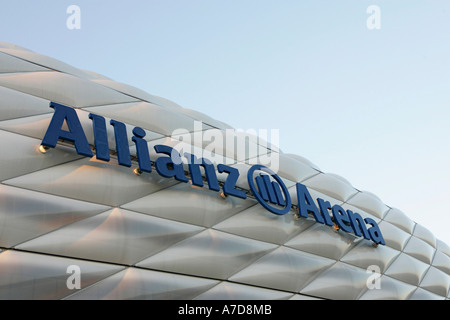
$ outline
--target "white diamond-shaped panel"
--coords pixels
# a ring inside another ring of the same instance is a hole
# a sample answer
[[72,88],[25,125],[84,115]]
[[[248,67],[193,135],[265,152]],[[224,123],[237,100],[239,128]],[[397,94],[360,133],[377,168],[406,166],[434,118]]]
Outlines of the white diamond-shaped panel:
[[29,94],[58,103],[73,107],[86,107],[100,105],[131,102],[138,101],[136,99],[87,80],[82,79],[68,74],[52,71],[44,71],[42,72],[18,73],[0,74],[0,85],[12,89]]
[[67,286],[67,281],[70,274],[71,266],[77,266],[82,273],[82,277],[80,277],[80,288],[84,288],[102,280],[123,269],[125,267],[109,264],[85,261],[83,260],[63,258],[33,253],[21,252],[8,250],[0,253],[0,299],[5,300],[38,300],[61,299],[73,293],[72,289]]
[[[210,227],[231,216],[251,206],[256,205],[254,201],[231,197],[222,198],[219,193],[211,191],[207,189],[194,186],[189,183],[179,183],[131,202],[122,205],[123,208],[164,218],[206,227]],[[173,202],[173,198],[178,199],[176,203]]]
[[72,199],[63,198],[43,193],[35,192],[19,188],[0,185],[0,247],[11,247],[40,236],[57,229],[108,210],[110,207]]
[[0,74],[3,73],[27,72],[50,71],[50,69],[45,68],[35,64],[27,62],[23,60],[5,53],[0,49]]
[[195,300],[287,300],[293,297],[292,293],[250,286],[229,282],[224,281],[219,284],[206,292],[199,295]]
[[67,297],[66,300],[128,300],[132,299],[149,300],[190,300],[207,291],[216,285],[219,281],[187,276],[133,268],[128,268],[109,277],[98,283]]
[[[0,148],[2,151],[2,155],[0,158],[0,165],[2,169],[0,172],[0,181],[6,180],[42,170],[57,165],[67,163],[82,158],[82,156],[76,154],[72,148],[62,147],[54,150],[46,156],[39,151],[39,148],[41,141],[36,139],[2,130],[0,130]],[[22,156],[17,157],[17,153]]]
[[155,173],[139,176],[135,176],[130,168],[119,166],[110,162],[105,162],[94,159],[83,158],[78,160],[45,169],[5,181],[2,183],[9,185],[80,200],[113,206],[117,206],[129,202],[173,185],[178,181],[163,178]]
[[160,270],[197,276],[204,276],[219,279],[226,279],[252,262],[276,248],[274,245],[229,234],[209,229],[179,243],[164,251],[154,255],[136,264],[140,267]]
[[19,245],[15,248],[22,250],[46,253],[50,254],[131,265],[201,231],[203,229],[195,226],[148,216],[142,214],[116,208],[98,215],[82,220]]
[[229,280],[242,283],[269,288],[272,288],[285,291],[298,292],[310,281],[316,277],[318,273],[335,263],[335,260],[325,258],[284,247],[281,247],[266,255],[243,270],[232,276]]
[[24,93],[0,86],[0,121],[19,118],[41,114],[50,113],[53,111],[49,107],[49,101]]

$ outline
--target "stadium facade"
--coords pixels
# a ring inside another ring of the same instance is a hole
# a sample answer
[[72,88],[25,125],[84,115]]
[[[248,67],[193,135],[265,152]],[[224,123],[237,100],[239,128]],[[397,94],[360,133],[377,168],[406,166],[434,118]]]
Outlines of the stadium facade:
[[[374,194],[356,189],[345,178],[322,171],[310,161],[298,155],[286,154],[256,137],[245,135],[245,148],[235,152],[235,146],[225,141],[239,141],[240,134],[227,124],[191,109],[184,108],[170,101],[92,72],[78,69],[55,59],[0,41],[0,299],[184,299],[188,300],[221,299],[295,300],[302,299],[448,299],[450,283],[450,247],[399,210],[386,205]],[[211,139],[204,139],[206,135],[222,138],[223,146],[211,151]]]

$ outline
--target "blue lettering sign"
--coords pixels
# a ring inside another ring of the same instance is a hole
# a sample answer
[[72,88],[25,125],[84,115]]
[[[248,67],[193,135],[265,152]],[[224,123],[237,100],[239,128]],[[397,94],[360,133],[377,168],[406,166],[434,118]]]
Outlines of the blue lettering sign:
[[[57,103],[51,102],[50,105],[55,111],[46,133],[42,141],[42,145],[53,148],[55,147],[59,139],[67,140],[74,143],[77,153],[91,158],[93,154],[75,110],[74,109]],[[69,131],[63,130],[62,128],[65,120]]]
[[239,173],[238,169],[222,164],[218,164],[217,168],[220,173],[224,172],[229,174],[227,178],[223,187],[223,191],[225,195],[230,195],[244,199],[248,198],[247,197],[246,193],[243,191],[235,188],[236,184],[237,181],[239,177]]
[[[373,241],[378,244],[386,244],[376,221],[370,218],[363,219],[360,214],[347,210],[336,204],[332,206],[329,202],[317,197],[317,206],[305,185],[297,182],[296,186],[298,205],[298,216],[304,218],[313,217],[316,222],[330,226],[336,226],[342,230]],[[254,165],[248,170],[247,179],[251,193],[264,208],[277,215],[284,215],[292,210],[292,202],[288,190],[282,179],[270,169],[262,165]],[[42,142],[43,146],[54,148],[59,140],[72,142],[78,154],[90,157],[94,156],[86,137],[76,112],[73,108],[52,102],[50,105],[55,111]],[[190,182],[184,169],[181,154],[173,148],[165,145],[156,145],[153,150],[163,155],[157,158],[154,165],[158,174],[167,178],[173,178],[181,182]],[[204,181],[200,167],[203,167],[209,190],[220,191],[220,186],[214,165],[207,159],[199,159],[194,155],[185,152],[192,186],[204,187]],[[91,113],[89,117],[92,121],[96,156],[98,160],[110,161],[110,152],[105,118]],[[114,131],[117,157],[119,165],[131,167],[132,163],[125,124],[112,119],[109,124],[114,127]],[[132,140],[135,144],[140,172],[152,172],[152,165],[147,142],[144,138],[146,134],[142,128],[136,126],[132,131],[133,135]],[[224,195],[247,199],[247,193],[236,186],[240,174],[238,169],[220,163],[217,167],[217,172],[228,174],[222,186]],[[62,129],[65,122],[68,130]]]

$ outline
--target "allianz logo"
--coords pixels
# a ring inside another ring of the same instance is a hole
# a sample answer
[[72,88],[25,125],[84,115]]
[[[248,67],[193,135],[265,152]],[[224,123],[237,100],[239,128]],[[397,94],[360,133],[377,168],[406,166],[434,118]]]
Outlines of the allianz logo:
[[[245,199],[249,196],[253,197],[266,209],[275,215],[283,215],[291,212],[302,218],[313,218],[317,222],[372,241],[376,244],[386,244],[377,223],[369,217],[363,218],[359,213],[346,210],[339,205],[317,198],[317,206],[306,186],[300,183],[296,183],[298,207],[292,206],[292,200],[287,188],[282,179],[272,170],[261,164],[255,164],[247,171],[247,180],[250,191],[236,186],[241,173],[237,168],[224,164],[215,165],[208,158],[201,158],[186,152],[182,154],[172,147],[165,145],[155,145],[153,150],[162,155],[152,162],[149,151],[148,143],[144,138],[146,134],[144,129],[136,126],[132,131],[132,141],[135,142],[139,174],[145,172],[150,173],[155,169],[160,176],[186,183],[190,182],[193,186],[204,187],[205,181],[210,190],[220,192],[224,196],[231,196]],[[87,157],[93,157],[94,155],[77,114],[73,108],[51,101],[50,105],[55,111],[41,144],[46,148],[55,148],[59,140],[68,141],[74,145],[77,153]],[[98,160],[105,161],[110,161],[110,150],[108,141],[107,126],[105,118],[99,115],[90,113],[94,135],[95,155]],[[119,165],[129,167],[133,166],[125,123],[111,119],[109,124],[114,128],[116,154]],[[216,171],[226,175],[225,181],[219,181]],[[182,158],[186,159],[188,170],[184,169]],[[68,130],[63,129],[66,123]]]

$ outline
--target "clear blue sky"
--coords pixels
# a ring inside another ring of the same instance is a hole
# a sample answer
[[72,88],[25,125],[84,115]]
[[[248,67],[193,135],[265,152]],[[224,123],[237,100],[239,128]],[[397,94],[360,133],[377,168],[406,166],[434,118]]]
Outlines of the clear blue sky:
[[[280,147],[284,152],[302,155],[325,171],[341,175],[359,189],[369,191],[379,196],[387,205],[398,208],[450,245],[450,143],[450,61],[450,1],[405,0],[373,1],[228,0],[78,1],[63,1],[1,0],[0,39],[58,59],[79,68],[90,70],[161,96],[242,129],[280,129]],[[81,8],[81,30],[70,30],[66,27],[67,7],[73,3]],[[370,15],[366,11],[371,4],[380,7],[380,29],[368,30],[366,22]]]

